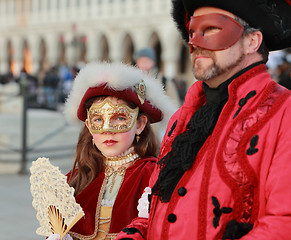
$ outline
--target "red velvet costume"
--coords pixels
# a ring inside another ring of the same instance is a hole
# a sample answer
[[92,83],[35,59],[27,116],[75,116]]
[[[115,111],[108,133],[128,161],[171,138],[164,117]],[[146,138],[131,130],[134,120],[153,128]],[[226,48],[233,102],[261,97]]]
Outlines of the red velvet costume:
[[[156,195],[152,196],[149,218],[137,218],[126,228],[137,228],[140,232],[127,233],[121,232],[117,239],[179,240],[190,239],[202,240],[221,239],[228,223],[235,219],[240,223],[252,223],[254,228],[241,238],[231,238],[235,239],[253,240],[262,239],[290,239],[291,233],[291,209],[290,201],[291,197],[290,178],[291,171],[290,158],[290,143],[291,95],[290,91],[275,83],[267,72],[265,65],[261,64],[249,70],[232,81],[229,86],[229,99],[222,111],[213,132],[208,138],[198,154],[192,167],[186,171],[176,186],[169,202],[164,203],[159,200]],[[183,132],[192,115],[206,101],[202,88],[202,81],[196,81],[189,90],[183,106],[174,114],[169,123],[161,149],[160,158],[171,150],[171,144],[175,137]],[[158,166],[150,181],[150,188],[154,185],[159,173]],[[256,90],[256,94],[242,104],[248,92]],[[177,119],[177,124],[173,131],[169,134],[171,127]],[[222,211],[228,209],[232,211]]]
[[[127,168],[123,181],[117,196],[113,207],[111,220],[110,224],[109,235],[113,237],[115,236],[138,215],[137,207],[139,198],[141,197],[144,188],[148,186],[150,176],[155,166],[156,158],[152,157],[149,157],[137,160],[134,164]],[[104,172],[101,172],[95,180],[79,194],[76,197],[76,202],[80,204],[83,209],[85,216],[76,223],[69,233],[72,236],[81,239],[94,239],[98,229],[98,221],[102,198],[103,196],[99,194],[104,189],[106,185]]]

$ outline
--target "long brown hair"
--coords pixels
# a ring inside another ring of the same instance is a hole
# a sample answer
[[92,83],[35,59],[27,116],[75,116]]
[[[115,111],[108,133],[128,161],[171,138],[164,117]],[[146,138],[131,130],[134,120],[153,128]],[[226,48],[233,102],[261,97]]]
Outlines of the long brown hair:
[[[97,147],[92,143],[92,137],[88,129],[84,123],[84,126],[80,133],[78,143],[77,143],[75,160],[71,172],[71,174],[68,181],[69,185],[75,188],[75,196],[87,187],[98,175],[98,174],[104,170],[105,165],[104,161],[105,157],[101,153]],[[155,135],[149,121],[148,121],[144,129],[140,135],[140,139],[137,143],[136,138],[133,143],[135,151],[140,157],[151,156],[157,156],[158,147],[158,143]],[[94,98],[87,102],[86,106],[87,110],[97,98]],[[146,115],[140,111],[138,118],[142,115]],[[129,107],[132,107],[131,104],[129,104]]]

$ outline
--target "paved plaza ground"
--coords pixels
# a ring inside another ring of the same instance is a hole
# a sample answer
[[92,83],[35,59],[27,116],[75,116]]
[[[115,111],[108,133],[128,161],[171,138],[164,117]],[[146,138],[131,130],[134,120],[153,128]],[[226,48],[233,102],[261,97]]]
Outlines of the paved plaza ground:
[[[45,237],[36,235],[35,231],[39,226],[36,216],[36,212],[32,205],[32,196],[30,192],[30,175],[29,170],[32,161],[37,159],[37,157],[49,157],[53,165],[59,166],[63,174],[67,173],[73,163],[74,157],[74,151],[73,147],[76,143],[80,128],[79,126],[70,126],[66,124],[61,111],[52,111],[40,109],[29,109],[28,114],[27,123],[28,127],[27,132],[27,138],[28,146],[35,146],[34,151],[27,153],[27,164],[26,166],[27,174],[19,174],[21,167],[21,152],[15,151],[21,149],[21,127],[22,123],[21,112],[7,113],[0,111],[0,205],[0,240],[36,240],[45,239]],[[61,152],[62,145],[67,149]]]

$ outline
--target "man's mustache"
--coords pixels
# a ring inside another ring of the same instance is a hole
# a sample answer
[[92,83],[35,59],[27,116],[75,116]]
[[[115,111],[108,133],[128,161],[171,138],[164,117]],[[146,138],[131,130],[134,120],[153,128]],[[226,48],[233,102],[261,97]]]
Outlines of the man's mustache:
[[208,57],[213,57],[214,55],[212,52],[198,47],[194,48],[194,49],[192,53],[194,56],[201,55]]

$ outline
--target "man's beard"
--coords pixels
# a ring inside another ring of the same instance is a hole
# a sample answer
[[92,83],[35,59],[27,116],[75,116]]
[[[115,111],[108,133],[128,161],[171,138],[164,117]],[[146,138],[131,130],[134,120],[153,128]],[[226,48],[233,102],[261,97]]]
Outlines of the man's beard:
[[206,67],[204,71],[195,71],[195,69],[203,68],[203,66],[201,66],[199,62],[194,64],[197,66],[193,68],[193,73],[195,77],[197,80],[206,81],[212,79],[225,73],[237,66],[242,62],[245,57],[245,55],[242,50],[240,56],[234,61],[224,66],[219,66],[217,63],[216,57],[214,53],[203,49],[197,48],[194,52],[193,54],[197,55],[201,53],[203,56],[207,56],[213,60],[213,62],[210,66]]

